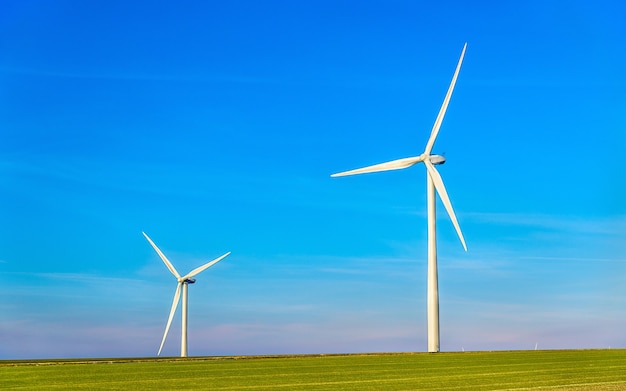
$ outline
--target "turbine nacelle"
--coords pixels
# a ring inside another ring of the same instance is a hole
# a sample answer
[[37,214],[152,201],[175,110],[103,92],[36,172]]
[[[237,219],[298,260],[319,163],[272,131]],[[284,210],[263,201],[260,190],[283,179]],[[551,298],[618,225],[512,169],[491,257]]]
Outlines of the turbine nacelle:
[[185,279],[181,281],[178,281],[181,283],[192,284],[196,282],[197,281],[193,278],[188,278],[186,279]]
[[429,158],[430,162],[434,165],[440,165],[445,163],[446,162],[446,158],[444,156],[440,155],[430,155]]

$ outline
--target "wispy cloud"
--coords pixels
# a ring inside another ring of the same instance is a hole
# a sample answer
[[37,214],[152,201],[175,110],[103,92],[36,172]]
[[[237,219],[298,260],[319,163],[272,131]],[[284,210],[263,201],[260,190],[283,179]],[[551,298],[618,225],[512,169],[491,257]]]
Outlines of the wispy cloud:
[[3,338],[3,348],[0,352],[0,358],[5,359],[59,358],[70,357],[111,357],[146,356],[155,355],[159,338],[162,332],[161,326],[149,326],[145,324],[140,325],[127,322],[119,324],[118,319],[103,319],[99,322],[86,323],[78,321],[69,322],[61,318],[54,321],[46,321],[46,327],[42,327],[39,320],[15,320],[4,321],[0,332],[0,336],[11,336],[11,338]]
[[506,213],[470,212],[463,215],[465,219],[487,224],[531,227],[560,231],[584,233],[597,234],[617,234],[626,230],[626,216],[594,217],[570,216],[524,213]]
[[[153,178],[162,167],[153,166],[150,171],[139,172],[133,171],[132,166],[121,162],[95,162],[90,158],[68,157],[63,160],[49,160],[44,159],[39,161],[30,157],[26,161],[22,156],[6,156],[0,160],[0,169],[19,175],[23,178],[50,178],[64,183],[84,185],[100,189],[107,189],[143,192],[154,194],[179,194],[172,190],[158,186],[148,180],[138,182],[137,178]],[[87,166],[91,168],[88,172],[99,171],[100,175],[94,176],[84,171]],[[119,167],[113,167],[116,163]]]
[[114,277],[104,276],[95,274],[77,273],[42,273],[36,272],[32,273],[26,272],[7,272],[2,274],[25,277],[43,278],[47,279],[90,284],[97,283],[119,283],[128,284],[141,283],[145,282],[144,280],[128,278]]
[[244,83],[265,84],[276,83],[276,80],[264,77],[245,76],[239,75],[214,73],[212,74],[188,72],[182,73],[178,73],[118,72],[96,73],[76,71],[61,71],[49,69],[40,69],[21,67],[20,68],[3,66],[0,70],[3,73],[32,76],[40,76],[62,78],[87,79],[112,80],[129,80],[152,81],[176,81],[183,82]]
[[579,257],[566,257],[544,256],[520,256],[519,259],[522,260],[552,261],[559,262],[569,262],[592,263],[622,263],[626,264],[626,256],[622,257],[611,258]]

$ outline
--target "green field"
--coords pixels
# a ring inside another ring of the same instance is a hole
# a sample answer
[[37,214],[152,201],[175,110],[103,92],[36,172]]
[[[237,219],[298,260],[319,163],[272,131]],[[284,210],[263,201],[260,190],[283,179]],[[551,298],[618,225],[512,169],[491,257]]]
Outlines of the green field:
[[174,359],[129,359],[0,361],[0,389],[40,389],[137,390],[162,389],[280,390],[465,390],[626,390],[626,349],[606,350],[479,352],[429,354],[425,353],[254,357],[217,357]]

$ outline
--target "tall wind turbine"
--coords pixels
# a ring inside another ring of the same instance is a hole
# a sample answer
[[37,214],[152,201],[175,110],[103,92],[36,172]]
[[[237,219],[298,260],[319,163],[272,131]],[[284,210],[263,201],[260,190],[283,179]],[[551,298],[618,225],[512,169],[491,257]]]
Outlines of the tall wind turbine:
[[229,252],[216,259],[205,264],[193,270],[184,276],[181,277],[172,264],[144,231],[142,233],[163,261],[172,274],[176,277],[178,282],[173,301],[167,324],[158,353],[159,356],[165,341],[175,312],[179,302],[181,290],[182,290],[182,319],[181,342],[181,357],[187,357],[187,335],[188,301],[188,284],[192,284],[196,281],[193,277],[221,260],[230,254]]
[[439,131],[461,67],[467,44],[465,43],[450,85],[431,132],[430,137],[422,154],[418,156],[405,158],[357,169],[330,175],[334,177],[408,168],[417,163],[424,163],[427,170],[428,254],[427,303],[428,325],[428,352],[439,352],[439,311],[436,236],[435,189],[444,205],[466,252],[467,248],[442,179],[435,166],[445,162],[445,157],[438,155],[430,154]]

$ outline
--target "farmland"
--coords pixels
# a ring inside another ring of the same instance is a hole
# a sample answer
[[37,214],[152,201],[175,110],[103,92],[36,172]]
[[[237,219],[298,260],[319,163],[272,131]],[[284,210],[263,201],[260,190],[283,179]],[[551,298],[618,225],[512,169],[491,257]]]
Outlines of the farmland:
[[470,390],[626,390],[626,349],[603,350],[524,351],[445,353],[434,354],[414,353],[248,357],[215,357],[123,359],[4,361],[0,361],[0,388],[14,390],[37,389],[142,390],[156,389],[291,390],[346,390],[350,389],[373,390],[413,390],[417,389]]

